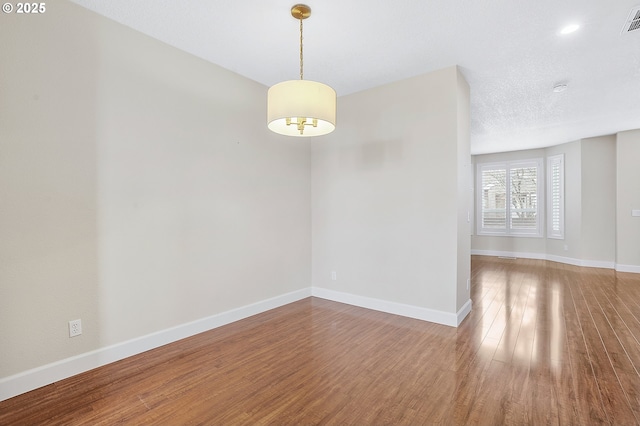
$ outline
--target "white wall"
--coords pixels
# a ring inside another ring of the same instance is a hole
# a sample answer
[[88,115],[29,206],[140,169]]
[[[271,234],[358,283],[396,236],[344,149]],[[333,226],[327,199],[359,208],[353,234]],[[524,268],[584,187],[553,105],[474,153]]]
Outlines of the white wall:
[[473,202],[473,168],[471,164],[470,145],[470,87],[458,69],[457,74],[457,182],[457,277],[456,312],[460,311],[470,299],[470,289],[468,288],[470,277],[471,259],[470,255],[471,241]]
[[585,139],[581,141],[582,149],[581,165],[582,171],[582,205],[581,258],[585,260],[606,262],[612,265],[615,261],[616,245],[616,141],[615,135],[605,136]]
[[616,244],[616,264],[621,265],[619,269],[631,272],[640,272],[640,217],[631,217],[631,209],[640,210],[640,130],[617,133],[616,154],[617,187]]
[[[460,259],[469,257],[468,245],[458,244],[459,229],[464,228],[464,238],[470,238],[466,219],[468,199],[468,181],[458,184],[467,171],[459,169],[470,162],[468,135],[468,88],[456,66],[340,98],[339,111],[340,121],[335,132],[312,144],[312,280],[314,288],[318,288],[453,314],[469,299],[465,284],[470,270]],[[466,298],[457,291],[463,285]],[[336,281],[331,279],[331,271],[336,271]]]
[[[99,347],[101,334],[96,331],[99,321],[98,275],[97,146],[95,142],[97,117],[95,77],[100,61],[96,50],[91,49],[93,37],[80,37],[71,29],[74,19],[82,19],[84,15],[73,13],[60,15],[54,10],[51,14],[23,16],[14,14],[3,14],[0,29],[0,53],[2,64],[0,77],[0,377]],[[84,320],[85,334],[77,339],[68,339],[67,321],[80,317]]]
[[[266,87],[191,56],[67,2],[57,2],[40,16],[3,15],[0,27],[0,201],[0,378],[277,296],[310,287],[310,146],[273,134],[266,129]],[[83,335],[69,339],[67,321],[78,318],[83,320]]]

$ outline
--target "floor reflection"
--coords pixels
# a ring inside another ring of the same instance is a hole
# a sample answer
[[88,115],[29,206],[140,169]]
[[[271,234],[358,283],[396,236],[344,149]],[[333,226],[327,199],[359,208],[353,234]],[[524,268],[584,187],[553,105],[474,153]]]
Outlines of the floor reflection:
[[492,351],[491,358],[505,362],[534,367],[542,362],[554,370],[560,369],[563,361],[563,347],[566,343],[563,309],[561,300],[563,284],[556,279],[551,279],[544,271],[522,262],[513,261],[512,267],[477,271],[474,277],[472,297],[474,302],[474,309],[483,309],[483,314],[481,320],[480,337],[485,354]]

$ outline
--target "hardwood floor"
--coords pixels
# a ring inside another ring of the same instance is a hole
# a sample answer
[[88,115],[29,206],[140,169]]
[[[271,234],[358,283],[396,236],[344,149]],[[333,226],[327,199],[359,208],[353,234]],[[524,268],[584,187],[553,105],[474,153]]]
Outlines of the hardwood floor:
[[472,312],[457,329],[314,298],[306,299],[71,378],[0,403],[0,425],[75,424],[401,424],[640,424],[640,274],[617,273],[611,270],[584,268],[544,261],[472,257]]

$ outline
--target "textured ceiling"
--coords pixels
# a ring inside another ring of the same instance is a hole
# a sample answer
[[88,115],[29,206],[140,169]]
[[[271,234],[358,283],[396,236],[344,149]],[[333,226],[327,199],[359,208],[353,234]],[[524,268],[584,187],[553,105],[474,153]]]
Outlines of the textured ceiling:
[[[321,81],[334,87],[340,96],[458,64],[471,87],[471,148],[473,154],[516,150],[548,146],[583,138],[640,128],[640,30],[627,34],[620,34],[632,8],[640,5],[640,0],[542,0],[532,1],[494,0],[327,0],[309,1],[313,14],[304,24],[304,47],[305,79]],[[274,0],[72,0],[78,4],[148,35],[268,86],[298,77],[298,23],[288,13],[294,1]],[[572,23],[580,24],[580,30],[568,35],[560,35],[561,28]],[[552,87],[559,82],[568,84],[566,92],[554,93]]]

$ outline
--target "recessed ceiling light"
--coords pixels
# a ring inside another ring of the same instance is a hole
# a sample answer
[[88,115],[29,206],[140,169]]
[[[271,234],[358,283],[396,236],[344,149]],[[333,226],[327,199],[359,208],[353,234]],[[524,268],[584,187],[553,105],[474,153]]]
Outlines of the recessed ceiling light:
[[577,24],[571,24],[573,25],[569,25],[561,29],[560,34],[564,35],[572,33],[579,29],[581,27]]
[[557,93],[565,91],[568,87],[567,84],[556,84],[553,88],[553,92]]

